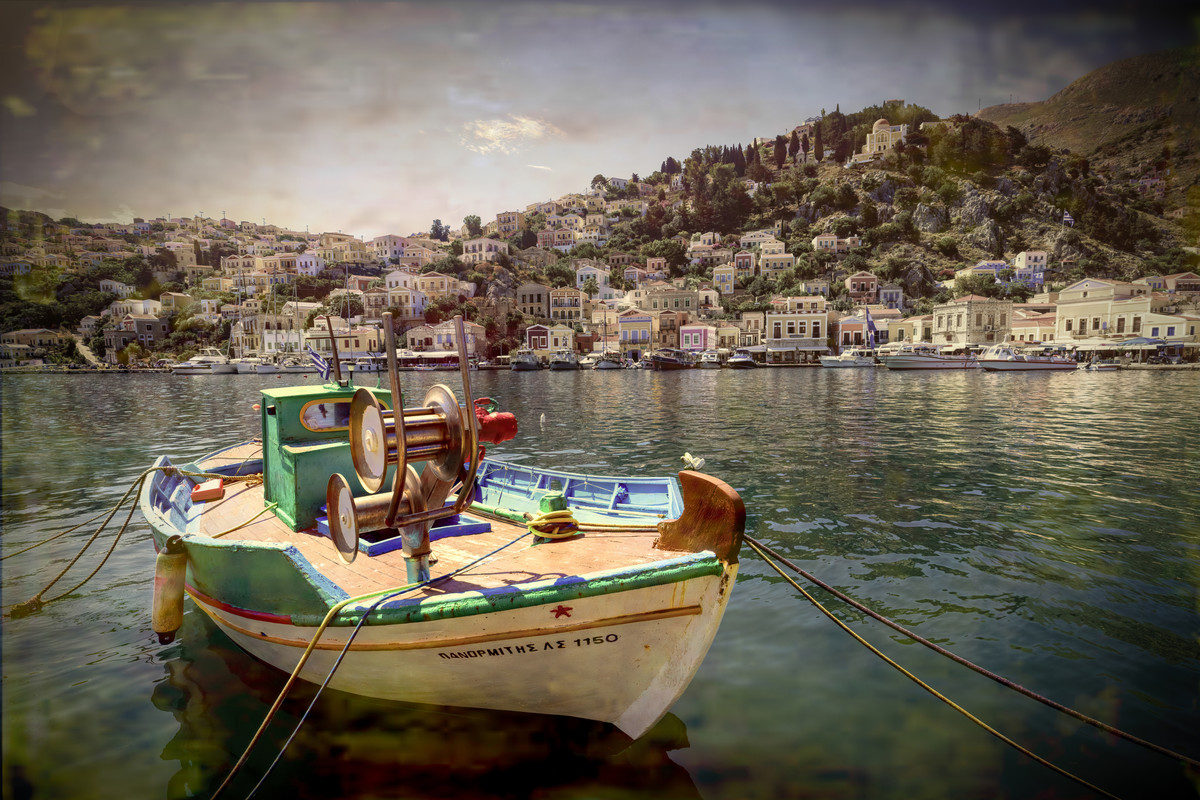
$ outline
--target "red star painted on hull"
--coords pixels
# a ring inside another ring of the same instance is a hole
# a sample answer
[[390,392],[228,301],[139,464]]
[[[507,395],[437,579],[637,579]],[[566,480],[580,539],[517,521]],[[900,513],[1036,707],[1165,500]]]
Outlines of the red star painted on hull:
[[564,616],[570,617],[571,615],[572,607],[568,607],[560,605],[551,611],[557,619]]

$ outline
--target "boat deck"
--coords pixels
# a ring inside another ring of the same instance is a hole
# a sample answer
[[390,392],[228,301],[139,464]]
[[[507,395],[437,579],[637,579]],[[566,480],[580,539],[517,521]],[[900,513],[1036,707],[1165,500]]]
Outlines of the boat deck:
[[[437,583],[409,596],[424,597],[499,587],[644,564],[683,554],[653,547],[659,533],[653,526],[660,519],[649,514],[628,518],[632,527],[627,530],[588,532],[572,538],[536,544],[531,536],[455,577]],[[269,512],[256,517],[264,508],[262,483],[227,482],[223,499],[208,502],[200,519],[199,535],[220,535],[223,541],[277,542],[292,545],[322,574],[352,597],[408,583],[405,560],[399,549],[373,556],[360,552],[352,564],[346,565],[338,558],[332,541],[315,529],[295,531]],[[491,531],[438,538],[436,528],[431,536],[435,564],[430,565],[433,578],[453,572],[527,533],[525,526],[472,511],[468,512],[491,523]],[[261,443],[248,443],[198,462],[202,470],[261,458]]]

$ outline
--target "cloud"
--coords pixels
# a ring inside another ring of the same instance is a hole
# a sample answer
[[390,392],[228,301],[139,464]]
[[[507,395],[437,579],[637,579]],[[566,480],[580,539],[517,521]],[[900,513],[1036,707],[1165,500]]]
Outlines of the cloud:
[[514,154],[532,141],[562,136],[562,131],[546,121],[528,117],[508,115],[508,119],[477,120],[464,125],[461,143],[468,149],[477,153],[486,154],[497,151],[506,154]]
[[551,167],[539,165],[527,164],[526,166],[533,169],[548,171],[553,171]]

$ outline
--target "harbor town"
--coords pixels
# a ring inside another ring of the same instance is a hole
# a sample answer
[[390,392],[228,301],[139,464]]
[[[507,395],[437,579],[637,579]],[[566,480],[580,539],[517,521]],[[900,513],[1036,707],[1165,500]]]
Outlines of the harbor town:
[[[640,257],[619,250],[577,258],[574,243],[514,251],[499,235],[521,229],[528,215],[547,219],[545,231],[573,233],[590,208],[596,243],[627,207],[646,215],[648,202],[604,199],[629,187],[622,179],[604,179],[583,193],[497,215],[473,239],[474,219],[442,241],[424,236],[384,236],[366,241],[342,234],[287,231],[272,225],[203,217],[139,219],[130,224],[32,221],[30,216],[9,212],[0,272],[17,283],[50,273],[65,281],[91,281],[96,313],[83,315],[73,327],[10,330],[0,335],[0,368],[49,367],[51,354],[71,350],[78,366],[164,369],[186,360],[204,345],[234,362],[250,359],[275,364],[313,351],[353,362],[383,354],[382,312],[392,310],[411,363],[441,363],[459,347],[445,313],[466,308],[466,349],[473,361],[505,365],[516,350],[530,350],[544,366],[561,350],[591,362],[611,352],[626,366],[640,365],[657,349],[677,349],[697,361],[704,352],[716,353],[720,366],[741,350],[761,366],[820,366],[820,358],[862,346],[886,350],[907,343],[980,350],[1001,343],[1054,350],[1084,361],[1116,357],[1122,365],[1193,364],[1200,358],[1200,276],[1191,271],[1123,280],[1089,277],[1066,281],[1046,250],[1023,250],[1008,260],[988,260],[961,267],[937,284],[944,302],[918,301],[871,271],[796,281],[797,293],[754,297],[754,309],[734,309],[748,286],[795,273],[795,257],[780,240],[787,222],[738,235],[710,232],[658,241],[684,261],[672,266],[664,256]],[[806,243],[805,254],[829,254],[829,276],[862,244],[861,238],[819,234]],[[537,270],[542,281],[504,282],[518,265]],[[975,294],[980,285],[1027,290],[1018,296]],[[101,275],[134,273],[130,283]],[[654,196],[655,186],[641,184],[637,194]],[[457,274],[438,271],[438,264],[459,266]]]

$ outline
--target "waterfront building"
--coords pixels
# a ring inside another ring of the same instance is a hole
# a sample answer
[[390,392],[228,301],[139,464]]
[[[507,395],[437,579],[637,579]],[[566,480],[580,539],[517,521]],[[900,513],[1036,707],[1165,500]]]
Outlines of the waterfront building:
[[656,327],[656,317],[642,310],[630,309],[620,314],[618,318],[618,332],[621,352],[623,356],[635,360],[640,360],[644,354],[653,349]]
[[933,307],[933,343],[940,344],[973,345],[985,346],[1009,340],[1013,307],[1012,301],[967,294],[948,303]]
[[800,363],[814,361],[822,352],[829,352],[826,339],[829,335],[829,314],[826,298],[819,295],[797,297],[773,298],[770,311],[765,312],[763,320],[767,359],[768,363]]
[[[336,342],[339,360],[344,364],[350,360],[379,353],[383,350],[380,329],[373,327],[351,327],[339,318],[334,317],[332,331]],[[330,329],[323,318],[318,318],[311,329],[305,330],[303,348],[311,348],[328,360],[332,360],[332,347]]]
[[709,349],[716,349],[719,345],[719,336],[717,327],[704,323],[687,323],[679,326],[679,348],[694,353],[699,353]]
[[1018,342],[1040,342],[1051,343],[1055,342],[1056,320],[1057,316],[1055,312],[1023,315],[1014,311],[1014,317],[1011,323],[1010,340]]
[[[550,326],[543,324],[535,324],[526,328],[525,335],[525,347],[531,350],[536,354],[543,354],[547,359],[550,352]],[[539,359],[543,357],[539,355]]]
[[1143,327],[1148,315],[1171,306],[1174,301],[1169,295],[1153,291],[1145,284],[1129,283],[1091,278],[1085,278],[1066,287],[1059,293],[1055,334],[1056,341],[1063,342],[1099,337],[1114,337],[1120,339],[1144,336]]

